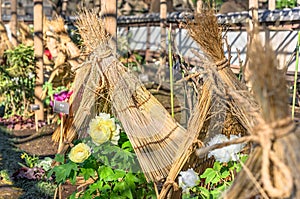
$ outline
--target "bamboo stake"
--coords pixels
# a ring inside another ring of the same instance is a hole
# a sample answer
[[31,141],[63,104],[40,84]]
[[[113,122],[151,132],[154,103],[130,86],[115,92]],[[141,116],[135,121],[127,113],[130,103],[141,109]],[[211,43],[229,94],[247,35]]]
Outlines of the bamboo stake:
[[59,143],[58,152],[59,154],[62,150],[63,146],[63,120],[64,116],[62,114],[61,118],[60,133],[60,138]]
[[173,70],[172,53],[171,38],[171,34],[172,26],[170,23],[170,27],[168,33],[168,42],[169,58],[169,71],[170,75],[169,73],[170,79],[170,95],[171,111],[171,115],[173,119],[174,117],[174,89],[173,74]]
[[297,48],[296,57],[296,63],[294,77],[294,83],[292,105],[292,119],[294,119],[295,107],[296,98],[297,88],[298,70],[299,58],[299,54],[300,38],[300,32],[298,32],[298,39],[297,46],[296,50]]

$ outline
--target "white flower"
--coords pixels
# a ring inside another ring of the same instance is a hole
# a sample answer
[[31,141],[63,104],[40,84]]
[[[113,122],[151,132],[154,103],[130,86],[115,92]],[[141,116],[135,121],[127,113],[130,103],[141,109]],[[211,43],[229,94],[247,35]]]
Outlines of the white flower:
[[31,79],[35,77],[34,73],[30,72],[28,74],[28,78]]
[[117,144],[120,137],[119,134],[121,129],[119,125],[115,123],[115,119],[114,118],[110,118],[110,114],[102,113],[100,113],[98,117],[97,115],[94,119],[92,119],[89,125],[89,133],[91,137],[93,142],[97,145],[99,145],[110,140],[112,144],[118,145]]
[[200,180],[199,176],[198,175],[193,169],[189,169],[186,171],[181,171],[180,174],[181,176],[178,177],[179,187],[181,187],[183,191],[184,192],[186,193],[190,190],[189,189],[199,184]]
[[[243,148],[245,144],[233,144],[222,148],[216,149],[209,152],[208,157],[214,156],[215,159],[220,162],[228,162],[232,160],[233,161],[237,161],[238,159],[237,153],[239,153]],[[221,134],[220,134],[218,135],[217,135],[208,142],[208,146],[211,146],[218,143],[221,143],[238,138],[240,137],[235,135],[230,135],[230,139],[228,139],[225,135]]]

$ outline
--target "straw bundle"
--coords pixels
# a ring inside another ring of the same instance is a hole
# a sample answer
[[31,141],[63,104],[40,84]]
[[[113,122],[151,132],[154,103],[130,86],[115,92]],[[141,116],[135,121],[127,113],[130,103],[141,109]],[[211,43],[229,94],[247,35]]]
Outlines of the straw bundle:
[[19,30],[20,34],[19,37],[20,37],[19,41],[23,44],[27,45],[28,46],[33,46],[34,44],[32,31],[31,31],[29,26],[25,23],[23,22],[19,22],[18,27],[19,25]]
[[3,56],[5,51],[12,48],[13,47],[11,42],[9,40],[6,29],[4,23],[0,21],[0,59],[2,63]]
[[72,124],[67,131],[68,134],[73,136],[77,133],[79,137],[86,136],[87,128],[89,121],[95,114],[95,100],[97,96],[95,91],[101,91],[108,88],[108,94],[113,111],[122,124],[124,129],[130,140],[137,155],[140,164],[148,181],[158,181],[167,176],[170,168],[176,158],[181,156],[181,153],[186,150],[188,146],[184,146],[182,140],[190,136],[186,134],[186,130],[173,120],[173,119],[165,109],[158,101],[140,82],[132,73],[119,62],[109,47],[109,41],[103,28],[103,24],[96,14],[91,12],[83,12],[79,17],[78,26],[81,34],[88,48],[93,50],[89,57],[81,67],[78,75],[84,80],[76,79],[74,90],[73,108],[74,118]]
[[[257,116],[259,121],[258,125],[251,129],[249,139],[255,143],[255,147],[249,157],[242,172],[238,174],[231,188],[226,194],[226,198],[249,198],[260,194],[264,198],[300,198],[300,157],[299,153],[300,147],[299,143],[300,139],[300,129],[296,127],[289,115],[288,94],[286,86],[286,82],[284,72],[277,69],[278,63],[274,53],[269,46],[263,47],[259,41],[254,40],[248,51],[249,59],[249,69],[252,72],[250,78],[255,96],[262,108],[262,114]],[[247,104],[243,98],[240,98],[241,102]]]
[[[192,167],[199,172],[203,171],[207,168],[208,164],[198,164],[206,161],[199,159],[195,153],[196,147],[202,147],[213,137],[217,134],[238,134],[243,135],[248,134],[248,132],[256,122],[255,118],[247,113],[242,103],[233,97],[228,97],[228,91],[233,90],[237,90],[243,92],[243,96],[253,110],[259,111],[257,104],[251,94],[246,90],[246,86],[239,81],[229,67],[230,63],[226,58],[224,54],[222,38],[222,31],[219,27],[215,16],[212,10],[204,10],[203,12],[194,14],[194,21],[188,21],[186,26],[190,35],[198,44],[208,59],[207,64],[203,67],[206,74],[200,95],[193,114],[189,120],[188,131],[193,140],[192,143],[198,143],[198,146],[194,144],[189,145],[190,141],[188,139],[186,144],[190,146],[189,150],[180,157],[174,164],[170,172],[166,182],[160,194],[160,198],[165,198],[172,186],[174,186],[174,182],[180,171],[184,168]],[[198,56],[203,59],[201,55]]]

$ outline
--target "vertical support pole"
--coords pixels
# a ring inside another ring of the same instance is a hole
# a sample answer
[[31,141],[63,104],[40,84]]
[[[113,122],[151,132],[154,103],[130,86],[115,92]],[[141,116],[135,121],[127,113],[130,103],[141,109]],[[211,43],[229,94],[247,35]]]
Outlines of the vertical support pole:
[[17,36],[17,0],[12,0],[11,3],[11,15],[10,26],[12,39],[11,43],[12,41],[13,46],[17,46],[18,45]]
[[167,10],[167,0],[160,0],[160,27],[161,33],[160,58],[160,66],[157,73],[160,83],[159,81],[160,85],[162,80],[163,82],[165,75],[166,57],[167,48],[166,41],[166,26]]
[[276,0],[269,0],[268,3],[268,9],[271,10],[275,10],[276,8]]
[[203,0],[197,0],[196,5],[196,9],[197,13],[201,13],[202,11],[203,4]]
[[[252,33],[254,29],[255,23],[257,23],[258,19],[258,0],[249,0],[249,15],[253,17],[252,18],[251,21],[249,18],[249,32]],[[247,62],[244,71],[244,75],[247,86],[248,86],[250,90],[252,87],[251,83],[249,82],[249,78],[251,75],[249,69],[249,65]],[[248,35],[248,41],[247,45],[250,46],[250,42],[255,39],[256,35],[253,35],[253,38],[250,38],[250,35]]]
[[64,19],[66,16],[68,2],[68,0],[63,0],[62,5],[62,10],[61,15]]
[[258,17],[258,0],[249,0],[249,9],[250,13],[248,13],[252,16],[252,20],[249,20],[249,25],[250,31],[252,31],[254,27],[254,23],[257,23]]
[[[270,43],[270,31],[267,25],[265,28],[264,26],[265,32],[265,43],[266,45],[269,41]],[[268,5],[268,10],[269,10],[271,11],[276,9],[276,0],[269,0]]]
[[35,112],[37,115],[36,119],[40,120],[44,120],[44,107],[42,99],[41,101],[42,87],[44,82],[43,61],[43,50],[44,52],[43,45],[43,0],[34,0],[34,53],[36,60],[36,71],[37,77],[36,75],[35,96],[35,104],[39,105],[40,109]]
[[0,0],[0,21],[2,21],[2,12],[3,14],[2,9],[2,0]]
[[116,52],[117,48],[117,0],[102,0],[101,2],[101,6],[102,14],[104,19],[105,25],[105,27],[107,31],[111,36],[112,37],[111,42],[111,46],[114,52]]

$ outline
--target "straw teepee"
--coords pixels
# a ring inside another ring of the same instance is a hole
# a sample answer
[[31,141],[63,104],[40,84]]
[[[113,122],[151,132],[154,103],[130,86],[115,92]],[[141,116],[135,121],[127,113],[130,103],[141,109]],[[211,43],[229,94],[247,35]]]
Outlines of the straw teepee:
[[[255,146],[246,163],[243,170],[239,173],[229,191],[225,194],[224,198],[249,198],[260,195],[263,198],[300,198],[300,178],[299,174],[300,168],[300,157],[298,153],[300,149],[299,140],[300,142],[300,130],[294,123],[290,117],[289,110],[287,86],[284,71],[278,70],[278,63],[275,54],[269,45],[263,46],[256,38],[248,48],[249,63],[251,74],[250,79],[254,94],[262,109],[262,115],[257,115],[254,113],[258,119],[259,123],[250,130],[249,140],[254,142]],[[247,107],[247,102],[242,98],[240,98],[241,102]],[[232,94],[238,95],[236,92]]]
[[[204,83],[199,91],[200,95],[197,103],[194,108],[194,112],[189,121],[187,132],[193,136],[193,141],[189,148],[174,164],[169,174],[161,192],[159,198],[165,198],[168,194],[172,186],[176,188],[175,181],[179,173],[182,169],[193,168],[199,172],[203,172],[212,162],[208,160],[205,160],[205,156],[199,159],[198,155],[194,152],[197,148],[202,147],[214,136],[221,133],[226,135],[233,134],[243,136],[249,134],[249,130],[257,123],[256,118],[249,114],[241,102],[228,94],[232,90],[243,93],[243,97],[248,103],[251,108],[259,115],[259,108],[253,97],[247,90],[246,86],[240,82],[230,68],[229,60],[225,58],[223,47],[222,30],[219,26],[216,18],[212,10],[208,9],[194,15],[194,19],[188,21],[186,26],[190,35],[199,45],[205,57],[197,53],[200,58],[206,60],[203,70],[202,75]],[[186,144],[190,144],[189,139]]]
[[112,52],[109,43],[109,39],[104,29],[103,22],[96,13],[90,12],[83,12],[79,17],[78,24],[79,30],[87,47],[93,50],[89,57],[76,72],[79,78],[75,78],[74,87],[73,102],[71,108],[70,122],[66,124],[67,128],[65,133],[68,140],[72,140],[77,135],[80,137],[86,136],[89,121],[94,117],[97,112],[95,106],[97,97],[106,95],[114,113],[121,122],[125,131],[129,138],[137,155],[141,167],[148,181],[158,181],[167,176],[170,168],[177,157],[180,157],[182,152],[186,150],[188,146],[183,145],[182,139],[185,139],[189,137],[185,129],[176,122],[158,101],[140,82],[127,68],[123,66]]

